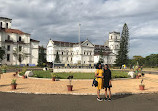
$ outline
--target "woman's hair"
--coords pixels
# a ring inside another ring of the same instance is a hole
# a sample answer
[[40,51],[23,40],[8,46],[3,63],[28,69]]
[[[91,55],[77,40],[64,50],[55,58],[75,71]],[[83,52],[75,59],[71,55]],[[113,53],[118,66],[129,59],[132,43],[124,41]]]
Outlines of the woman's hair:
[[[101,69],[102,69],[102,67],[101,63],[99,63],[96,65],[96,69]],[[101,65],[101,67],[99,68],[99,65]]]
[[109,68],[108,64],[104,64],[106,65],[103,67],[107,67],[107,70]]

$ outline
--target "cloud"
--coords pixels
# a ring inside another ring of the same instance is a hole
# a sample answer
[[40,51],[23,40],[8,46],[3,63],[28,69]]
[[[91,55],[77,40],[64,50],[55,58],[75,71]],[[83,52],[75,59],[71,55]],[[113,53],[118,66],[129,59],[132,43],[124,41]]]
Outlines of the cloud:
[[131,58],[134,55],[138,55],[138,54],[143,56],[151,53],[155,53],[158,47],[157,43],[158,41],[157,37],[158,33],[158,7],[157,9],[158,4],[158,0],[151,0],[150,2],[147,0],[46,0],[48,1],[42,0],[0,0],[0,15],[13,19],[12,24],[12,28],[16,28],[28,33],[30,33],[32,38],[36,39],[41,41],[40,44],[46,45],[49,39],[57,40],[74,42],[78,42],[78,23],[81,23],[81,40],[85,40],[87,37],[93,44],[103,44],[108,38],[109,32],[113,31],[117,31],[121,32],[124,23],[128,24],[130,36],[130,52],[129,54]]

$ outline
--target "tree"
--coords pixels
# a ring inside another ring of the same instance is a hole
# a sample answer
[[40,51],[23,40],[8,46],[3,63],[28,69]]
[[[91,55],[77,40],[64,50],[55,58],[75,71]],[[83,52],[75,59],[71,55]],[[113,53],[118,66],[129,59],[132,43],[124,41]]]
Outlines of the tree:
[[13,50],[13,54],[16,58],[16,66],[17,64],[17,59],[20,64],[21,64],[22,61],[27,57],[28,57],[27,54],[25,54],[23,50],[18,50],[20,49],[16,48]]
[[60,60],[58,52],[57,52],[55,60],[55,63],[61,63]]
[[4,48],[0,47],[0,63],[4,58],[5,56],[5,52]]
[[38,66],[43,66],[44,64],[45,62],[46,64],[46,56],[45,49],[42,45],[40,48],[39,46],[39,53],[38,62]]
[[156,66],[157,68],[158,64],[158,54],[152,54],[150,55],[145,57],[145,66],[149,66],[152,67]]
[[145,59],[141,56],[133,56],[133,59],[129,59],[129,64],[134,65],[136,65],[138,61],[139,65],[143,66],[141,65],[144,65],[145,61]]
[[118,55],[116,57],[116,61],[115,62],[117,66],[120,66],[124,64],[128,64],[128,56],[129,48],[128,50],[129,46],[129,33],[127,24],[125,23],[123,27],[123,28],[120,41],[120,48],[118,52]]

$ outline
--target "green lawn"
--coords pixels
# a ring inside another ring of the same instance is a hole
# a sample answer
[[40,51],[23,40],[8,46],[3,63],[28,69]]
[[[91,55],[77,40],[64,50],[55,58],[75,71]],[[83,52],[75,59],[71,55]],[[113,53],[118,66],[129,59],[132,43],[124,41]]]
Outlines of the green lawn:
[[[74,79],[93,79],[94,77],[94,73],[67,73],[61,72],[63,73],[52,73],[54,74],[60,79],[67,79],[67,78],[69,75],[73,75]],[[34,75],[34,77],[41,78],[52,78],[51,72],[49,71],[33,71]],[[129,77],[127,73],[128,72],[116,71],[112,71],[112,78],[128,78]]]

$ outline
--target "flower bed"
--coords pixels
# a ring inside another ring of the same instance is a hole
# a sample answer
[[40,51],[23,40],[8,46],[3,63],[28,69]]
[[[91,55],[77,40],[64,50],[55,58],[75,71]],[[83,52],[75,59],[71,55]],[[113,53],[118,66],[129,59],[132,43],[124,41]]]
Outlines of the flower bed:
[[[64,72],[60,73],[53,73],[54,74],[58,77],[56,78],[63,79],[68,79],[66,78],[70,75],[73,75],[74,79],[93,79],[94,77],[94,73],[78,73],[80,72],[72,73],[67,73]],[[42,78],[52,78],[51,71],[33,71],[34,75],[33,77]],[[128,72],[118,71],[112,71],[112,78],[128,78],[129,77],[127,73]]]

